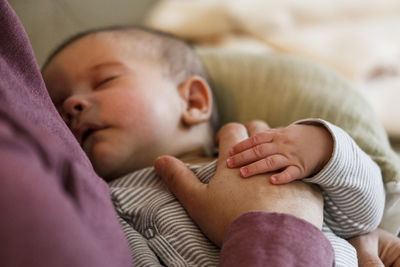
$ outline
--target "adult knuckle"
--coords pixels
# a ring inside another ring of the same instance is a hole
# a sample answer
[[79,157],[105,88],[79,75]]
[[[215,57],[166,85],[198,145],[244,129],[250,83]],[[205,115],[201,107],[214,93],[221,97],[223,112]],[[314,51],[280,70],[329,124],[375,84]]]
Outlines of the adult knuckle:
[[236,129],[240,129],[244,127],[242,124],[234,122],[229,122],[231,123],[228,123],[222,128],[234,130]]
[[275,135],[275,140],[278,142],[283,143],[287,143],[288,139],[288,137],[286,133],[282,131],[278,132]]
[[268,128],[269,128],[269,126],[265,121],[261,120],[252,120],[249,122],[249,126],[257,127]]
[[382,262],[381,263],[380,259],[374,258],[371,258],[367,259],[363,261],[362,262],[361,266],[368,267],[377,267],[384,266]]
[[252,120],[248,122],[244,125],[247,127],[247,128],[256,126],[258,123],[258,121],[256,120]]
[[263,120],[253,119],[255,120],[251,120],[251,123],[258,124],[266,124]]
[[277,140],[281,141],[287,138],[288,137],[289,129],[288,127],[283,127],[285,128],[279,128],[274,131],[274,139]]
[[399,262],[400,260],[400,240],[398,239],[397,239],[395,244],[393,245],[393,249],[399,252],[399,256],[398,254],[399,258]]
[[269,124],[266,122],[262,120],[256,120],[256,122],[260,125],[262,125],[267,128],[270,128]]
[[230,136],[230,137],[234,137],[238,138],[242,136],[246,131],[245,126],[239,123],[229,123],[225,125],[218,131],[217,135],[217,139],[219,139],[220,140]]

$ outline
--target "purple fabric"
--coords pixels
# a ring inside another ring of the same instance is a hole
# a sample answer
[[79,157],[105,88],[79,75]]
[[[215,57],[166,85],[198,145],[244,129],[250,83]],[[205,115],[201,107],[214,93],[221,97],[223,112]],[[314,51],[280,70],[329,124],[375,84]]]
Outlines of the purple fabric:
[[250,212],[241,216],[230,225],[225,237],[221,254],[220,266],[251,266],[255,267],[260,266],[306,266],[330,267],[334,266],[334,258],[333,249],[330,243],[318,228],[303,220],[286,214],[259,212]]
[[47,93],[26,35],[18,19],[6,1],[0,0],[0,217],[0,267],[14,266],[131,266],[130,251],[118,221],[110,199],[107,185],[94,172],[87,158],[56,112]]
[[22,117],[32,125],[36,125],[55,136],[59,149],[72,155],[82,165],[90,166],[90,162],[81,149],[66,126],[58,115],[49,97],[32,51],[29,41],[21,24],[13,11],[8,5],[6,1],[0,0],[0,40],[0,102],[2,107]]

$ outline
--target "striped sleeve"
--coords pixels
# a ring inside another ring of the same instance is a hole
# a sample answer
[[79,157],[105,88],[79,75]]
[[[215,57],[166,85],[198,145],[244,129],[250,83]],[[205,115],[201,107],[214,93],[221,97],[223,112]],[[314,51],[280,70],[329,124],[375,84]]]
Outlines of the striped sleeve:
[[329,241],[333,248],[334,252],[335,263],[334,266],[337,267],[351,267],[358,266],[357,253],[355,248],[346,240],[340,237],[333,233],[331,229],[324,224],[322,228],[322,232]]
[[324,215],[325,222],[333,231],[337,235],[344,238],[349,238],[372,231],[379,225],[383,214],[385,199],[385,193],[380,169],[376,163],[364,152],[359,147],[347,133],[340,128],[323,120],[317,119],[305,120],[295,123],[308,124],[318,124],[324,126],[331,134],[334,141],[334,147],[331,159],[321,171],[311,178],[303,179],[304,181],[317,184],[321,187],[325,202]]
[[157,257],[147,244],[147,240],[130,225],[123,219],[119,216],[119,220],[128,242],[130,246],[131,252],[131,256],[135,267],[136,266],[162,266],[159,261]]

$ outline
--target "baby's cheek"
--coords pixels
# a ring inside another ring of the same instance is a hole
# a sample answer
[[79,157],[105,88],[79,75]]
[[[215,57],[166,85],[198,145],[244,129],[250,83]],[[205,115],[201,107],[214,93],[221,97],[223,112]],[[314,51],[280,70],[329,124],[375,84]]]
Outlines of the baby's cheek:
[[132,136],[136,137],[138,142],[149,143],[156,142],[159,137],[164,135],[169,131],[167,127],[173,123],[166,114],[156,107],[145,103],[146,102],[135,102],[135,109],[125,109],[121,108],[119,112],[121,115],[121,123],[119,126],[126,129],[131,132]]
[[139,127],[142,136],[147,139],[154,139],[158,140],[171,134],[176,129],[177,125],[177,120],[167,111],[163,109],[156,107],[151,108],[147,107],[143,107],[141,111],[134,115],[134,123],[136,127]]
[[115,126],[129,131],[132,136],[136,138],[135,142],[140,142],[148,144],[163,142],[163,138],[170,137],[175,132],[179,124],[180,116],[179,106],[175,102],[175,98],[168,95],[159,95],[152,91],[136,90],[128,91],[121,91],[118,97],[116,94],[110,95],[106,104],[111,106],[103,110],[108,110],[108,114],[104,113],[103,116],[108,116],[108,119],[112,124],[115,119]]

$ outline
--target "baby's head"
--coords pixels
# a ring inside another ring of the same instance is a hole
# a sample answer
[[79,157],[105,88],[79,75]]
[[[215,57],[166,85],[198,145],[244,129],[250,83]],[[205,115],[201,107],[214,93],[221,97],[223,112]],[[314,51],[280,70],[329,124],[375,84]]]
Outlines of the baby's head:
[[195,153],[199,156],[208,156],[213,146],[215,123],[215,116],[212,93],[207,81],[207,75],[201,62],[190,46],[174,36],[134,27],[118,27],[97,30],[77,35],[60,46],[49,58],[42,71],[45,82],[54,104],[90,159],[96,171],[106,180],[110,180],[140,168],[151,166],[157,157],[164,154],[179,156]]

